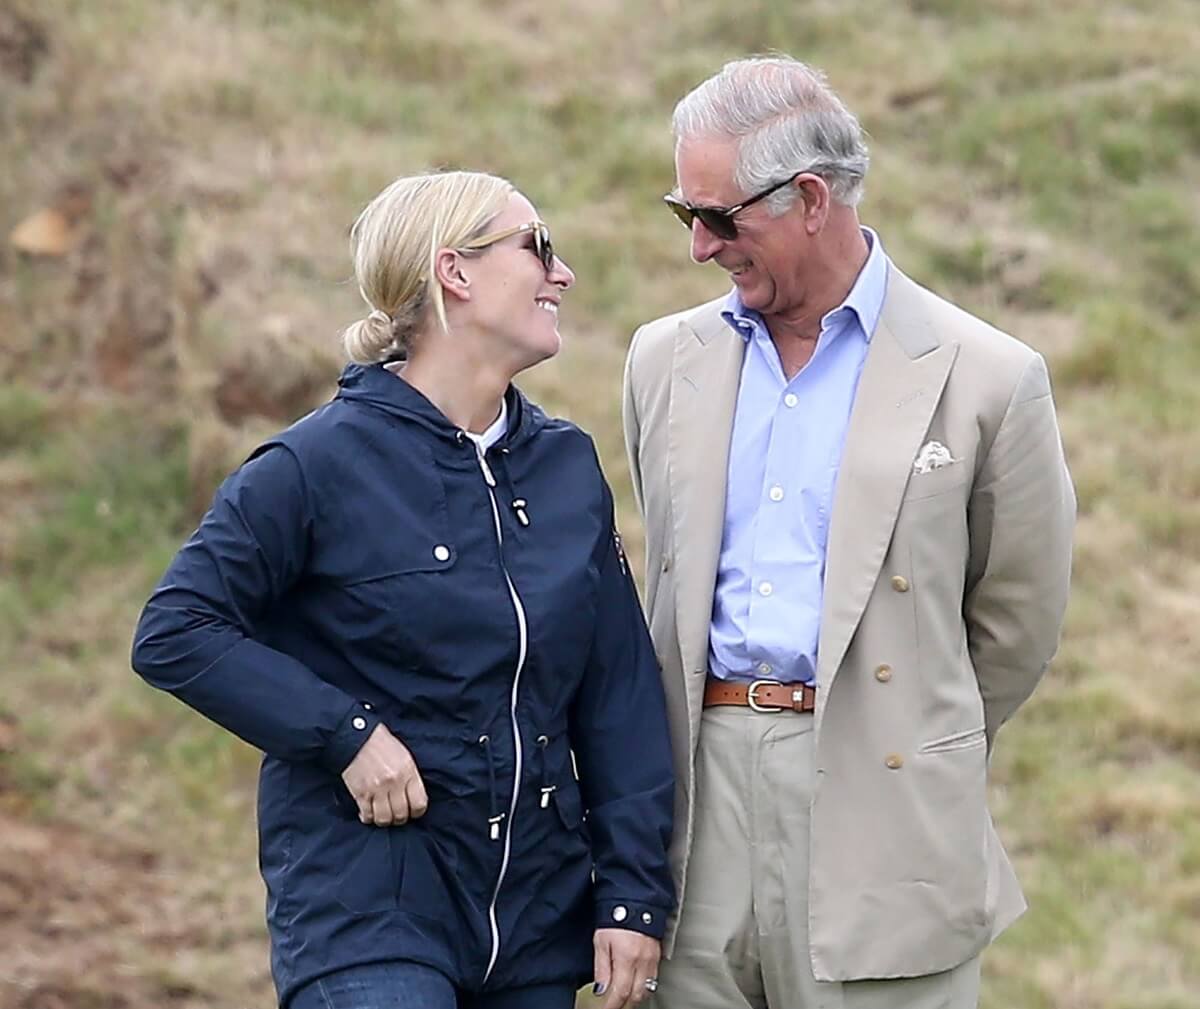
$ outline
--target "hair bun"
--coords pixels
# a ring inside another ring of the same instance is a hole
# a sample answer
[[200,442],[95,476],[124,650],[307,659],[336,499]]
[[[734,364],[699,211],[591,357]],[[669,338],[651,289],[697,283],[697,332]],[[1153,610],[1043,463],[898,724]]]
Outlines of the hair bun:
[[385,329],[390,333],[393,326],[393,319],[389,314],[379,309],[373,309],[367,317],[367,321],[374,327]]
[[357,363],[366,364],[374,364],[387,359],[396,344],[396,323],[389,314],[379,309],[373,309],[365,318],[353,323],[343,331],[342,342],[349,358]]

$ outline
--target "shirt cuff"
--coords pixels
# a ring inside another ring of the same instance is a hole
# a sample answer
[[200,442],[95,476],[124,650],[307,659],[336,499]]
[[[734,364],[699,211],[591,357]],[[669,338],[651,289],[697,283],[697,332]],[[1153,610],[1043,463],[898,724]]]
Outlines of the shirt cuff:
[[605,900],[597,902],[595,910],[595,928],[621,928],[639,932],[656,939],[661,939],[666,931],[668,913],[666,909],[634,900]]
[[352,761],[381,720],[373,706],[365,702],[355,702],[331,734],[322,757],[322,764],[339,776]]

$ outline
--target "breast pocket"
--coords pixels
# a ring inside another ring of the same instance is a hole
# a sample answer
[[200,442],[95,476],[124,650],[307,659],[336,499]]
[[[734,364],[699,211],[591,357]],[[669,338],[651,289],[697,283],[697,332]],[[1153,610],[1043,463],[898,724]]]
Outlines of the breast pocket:
[[445,597],[460,560],[457,546],[441,530],[413,532],[378,541],[368,569],[349,580],[341,581],[328,596],[328,614],[337,625],[340,641],[373,654],[385,655],[389,662],[404,661],[396,652],[401,628],[419,626],[444,608]]
[[960,461],[924,473],[912,472],[904,496],[904,503],[933,497],[950,492],[966,483],[970,476],[970,468],[964,463]]
[[379,542],[378,555],[370,573],[345,583],[345,588],[352,588],[408,574],[447,571],[453,567],[457,559],[457,550],[446,535],[433,534],[408,534],[402,537],[402,542]]

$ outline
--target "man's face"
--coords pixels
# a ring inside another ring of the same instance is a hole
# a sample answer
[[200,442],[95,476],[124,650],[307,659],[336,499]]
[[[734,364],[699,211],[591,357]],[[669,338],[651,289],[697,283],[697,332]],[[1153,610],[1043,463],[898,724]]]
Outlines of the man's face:
[[[802,302],[804,264],[810,240],[804,229],[804,200],[799,197],[781,217],[770,217],[764,200],[736,214],[737,237],[728,241],[715,236],[698,218],[692,225],[691,256],[699,264],[711,260],[728,272],[746,306],[768,315],[782,313]],[[683,139],[676,148],[676,171],[679,193],[683,200],[694,205],[728,207],[737,205],[754,194],[744,192],[732,181],[738,142],[724,138],[700,137]]]

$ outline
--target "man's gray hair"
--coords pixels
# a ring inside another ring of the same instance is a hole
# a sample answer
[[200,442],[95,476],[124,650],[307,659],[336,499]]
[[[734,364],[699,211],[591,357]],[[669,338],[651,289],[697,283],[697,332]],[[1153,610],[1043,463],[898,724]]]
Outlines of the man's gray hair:
[[[859,121],[830,87],[823,72],[788,56],[751,57],[731,62],[684,97],[675,108],[672,124],[676,144],[687,137],[722,136],[739,140],[733,180],[748,196],[760,191],[806,169],[826,180],[835,201],[853,208],[861,199],[870,157]],[[766,204],[773,216],[784,212],[794,199],[795,187],[787,187],[768,198]]]

